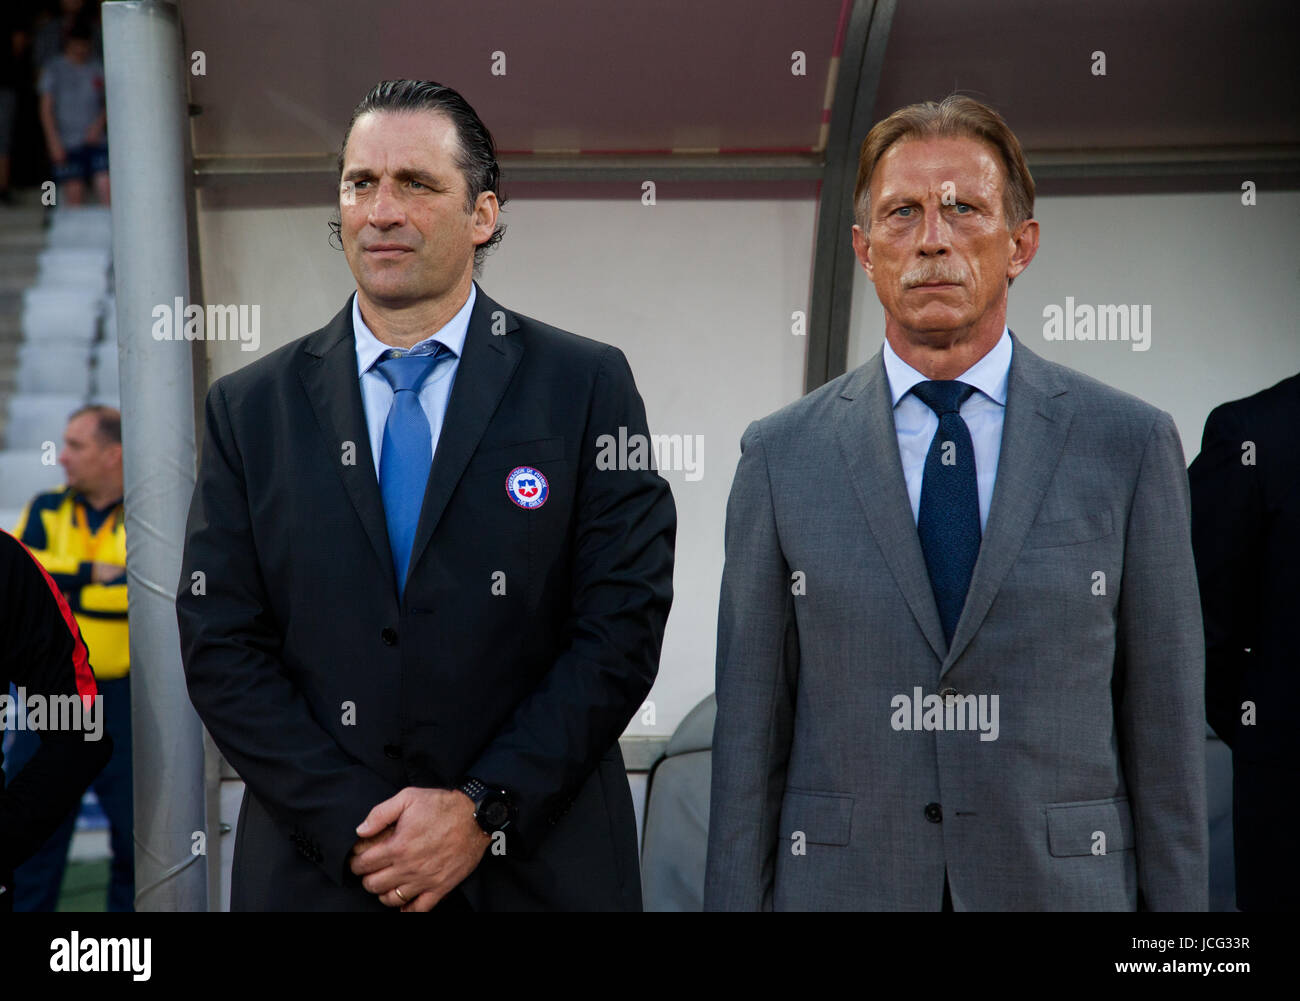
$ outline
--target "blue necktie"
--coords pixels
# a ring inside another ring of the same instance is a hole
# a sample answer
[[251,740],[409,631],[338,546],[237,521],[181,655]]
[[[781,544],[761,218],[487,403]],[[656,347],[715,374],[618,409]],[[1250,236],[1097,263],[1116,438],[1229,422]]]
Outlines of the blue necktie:
[[975,387],[955,380],[921,382],[910,390],[939,416],[939,425],[929,449],[925,463],[918,517],[918,532],[945,636],[950,646],[966,597],[981,544],[979,501],[973,444],[967,425],[958,412],[961,405],[975,391]]
[[432,461],[432,441],[429,423],[418,397],[420,387],[444,353],[440,344],[432,354],[390,356],[376,364],[376,368],[393,389],[394,396],[383,433],[380,463],[380,484],[395,572],[399,599],[403,594],[416,530]]

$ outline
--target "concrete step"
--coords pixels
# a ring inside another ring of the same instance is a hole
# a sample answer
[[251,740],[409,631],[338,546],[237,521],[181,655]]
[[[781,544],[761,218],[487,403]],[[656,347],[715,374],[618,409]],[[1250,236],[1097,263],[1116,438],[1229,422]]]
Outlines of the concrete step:
[[31,231],[43,231],[46,225],[46,210],[42,209],[28,210],[15,210],[11,209],[7,211],[0,211],[0,220],[3,220],[6,235],[19,234]]
[[34,258],[46,245],[44,231],[37,230],[30,232],[6,233],[0,232],[0,248],[7,249],[18,249],[29,252]]
[[33,208],[11,208],[6,210],[0,207],[0,218],[3,222],[0,234],[0,243],[16,236],[21,236],[35,232],[42,232],[47,228],[49,213],[47,209],[38,206]]
[[21,292],[30,287],[37,281],[39,274],[39,266],[30,253],[23,253],[23,260],[4,260],[4,255],[0,253],[0,290],[8,292]]

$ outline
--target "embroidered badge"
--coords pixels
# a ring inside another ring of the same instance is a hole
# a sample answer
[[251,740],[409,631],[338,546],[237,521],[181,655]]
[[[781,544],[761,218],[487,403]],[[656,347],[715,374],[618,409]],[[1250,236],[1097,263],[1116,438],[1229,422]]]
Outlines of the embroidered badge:
[[543,505],[547,499],[549,487],[546,477],[533,467],[521,466],[512,470],[506,479],[506,490],[509,497],[517,506],[527,509],[536,509]]

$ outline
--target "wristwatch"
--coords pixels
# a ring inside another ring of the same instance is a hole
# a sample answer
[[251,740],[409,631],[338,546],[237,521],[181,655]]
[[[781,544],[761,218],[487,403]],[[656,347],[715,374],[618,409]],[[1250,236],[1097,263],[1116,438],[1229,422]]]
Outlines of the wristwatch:
[[504,830],[515,818],[515,809],[507,791],[503,789],[490,787],[476,778],[468,777],[456,788],[471,799],[475,807],[475,819],[483,831],[489,834]]

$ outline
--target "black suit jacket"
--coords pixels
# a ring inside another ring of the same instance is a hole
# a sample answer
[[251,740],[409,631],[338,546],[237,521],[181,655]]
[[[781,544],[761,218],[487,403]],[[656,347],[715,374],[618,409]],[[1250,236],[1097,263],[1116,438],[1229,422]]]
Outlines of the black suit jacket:
[[[1300,664],[1294,632],[1300,603],[1300,459],[1295,448],[1300,422],[1300,374],[1252,396],[1216,407],[1206,420],[1201,451],[1189,469],[1192,507],[1192,531],[1206,637],[1206,696],[1208,721],[1234,752],[1234,835],[1238,905],[1243,908],[1293,908],[1300,885],[1294,866],[1278,863],[1294,853],[1297,815],[1293,790],[1295,764],[1300,758],[1300,732],[1292,716]],[[1255,723],[1243,724],[1244,702],[1255,705]],[[1254,464],[1242,463],[1245,442],[1254,442]]]
[[[384,512],[362,408],[349,301],[327,326],[214,383],[206,400],[206,439],[191,508],[177,607],[189,694],[216,743],[247,784],[235,847],[232,909],[386,910],[347,869],[356,827],[374,805],[406,786],[451,788],[467,774],[510,790],[519,811],[500,856],[489,852],[460,890],[475,909],[639,909],[640,889],[633,808],[617,739],[654,682],[669,607],[676,515],[668,484],[653,470],[599,470],[597,437],[648,432],[642,403],[622,352],[507,311],[479,290],[425,493],[404,598],[398,602]],[[507,475],[517,466],[534,466],[549,480],[549,496],[539,509],[520,508],[506,492]]]

